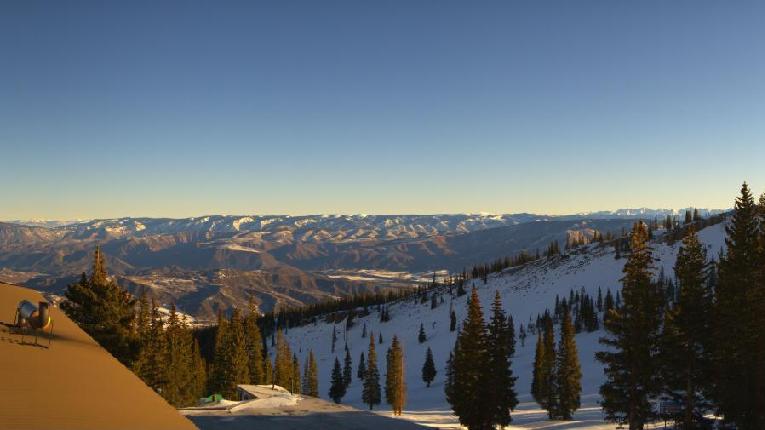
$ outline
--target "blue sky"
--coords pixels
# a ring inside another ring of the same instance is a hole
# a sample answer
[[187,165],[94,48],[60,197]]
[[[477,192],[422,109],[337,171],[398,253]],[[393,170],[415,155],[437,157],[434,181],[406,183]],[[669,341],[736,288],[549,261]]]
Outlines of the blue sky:
[[765,190],[765,2],[683,1],[544,1],[452,2],[448,1],[110,2],[17,2],[0,2],[0,219],[60,219],[129,216],[188,216],[213,213],[399,213],[512,212],[565,213],[625,207],[730,207],[741,181],[748,180],[757,192]]

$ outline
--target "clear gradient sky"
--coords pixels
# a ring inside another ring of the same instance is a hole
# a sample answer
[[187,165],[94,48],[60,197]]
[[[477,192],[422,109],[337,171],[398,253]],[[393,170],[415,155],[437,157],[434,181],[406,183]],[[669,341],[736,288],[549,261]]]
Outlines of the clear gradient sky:
[[63,219],[129,216],[189,216],[214,213],[228,214],[530,212],[555,214],[625,207],[730,207],[741,181],[748,180],[757,193],[765,188],[765,1],[737,1],[325,1],[191,1],[2,1],[0,12],[0,219]]

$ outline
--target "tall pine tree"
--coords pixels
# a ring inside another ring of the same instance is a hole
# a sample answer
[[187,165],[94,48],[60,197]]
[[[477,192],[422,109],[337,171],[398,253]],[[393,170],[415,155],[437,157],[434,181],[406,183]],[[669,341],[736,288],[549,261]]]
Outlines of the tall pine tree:
[[293,394],[302,394],[302,384],[300,368],[299,361],[297,355],[293,354],[292,364],[291,385]]
[[696,428],[699,419],[709,406],[707,400],[712,393],[710,389],[712,376],[709,338],[711,330],[710,318],[712,310],[712,292],[708,290],[706,250],[699,241],[693,226],[688,228],[679,251],[674,269],[679,291],[676,303],[665,313],[664,331],[662,340],[663,380],[667,393],[682,405],[682,413],[677,418],[686,430]]
[[134,366],[134,370],[139,377],[150,387],[156,392],[161,393],[167,379],[168,367],[165,362],[167,344],[165,338],[164,325],[156,303],[152,300],[150,309],[148,325],[146,332],[141,337],[141,348]]
[[[445,397],[447,401],[450,405],[455,405],[459,399],[457,393],[455,392],[456,386],[455,376],[454,371],[454,355],[453,351],[450,351],[449,356],[446,363],[445,372],[444,389]],[[457,348],[457,343],[455,343],[455,351]]]
[[613,421],[623,421],[628,423],[630,430],[644,429],[644,424],[654,416],[649,399],[661,391],[658,376],[660,368],[659,355],[660,331],[664,301],[664,294],[651,279],[652,256],[648,241],[648,232],[644,223],[636,222],[633,228],[630,241],[631,252],[628,257],[623,270],[622,286],[622,303],[610,311],[605,320],[605,327],[610,336],[600,338],[601,343],[610,347],[609,351],[601,351],[596,354],[597,359],[605,364],[606,382],[601,386],[602,404],[606,418]]
[[437,373],[433,357],[432,349],[428,346],[426,353],[426,358],[422,368],[421,376],[427,387],[429,388]]
[[194,374],[193,389],[194,395],[193,400],[195,401],[200,398],[205,396],[207,384],[207,378],[206,363],[201,354],[199,343],[197,340],[194,340],[192,350],[192,370]]
[[424,329],[424,325],[421,323],[418,334],[418,341],[419,343],[423,343],[427,340],[427,336]]
[[581,403],[580,399],[582,371],[580,366],[575,338],[575,331],[572,323],[568,306],[564,306],[561,322],[561,330],[557,353],[556,370],[557,408],[556,412],[557,418],[565,420],[570,420],[574,411],[578,409]]
[[230,327],[230,335],[229,340],[231,343],[231,357],[230,362],[234,385],[233,390],[235,393],[237,384],[250,384],[250,379],[249,358],[247,348],[247,342],[244,323],[241,313],[238,309],[233,309]]
[[340,362],[336,356],[331,374],[331,379],[329,393],[329,397],[337,404],[341,403],[342,399],[346,393],[346,388],[343,377]]
[[126,366],[131,367],[135,357],[137,339],[133,327],[135,315],[135,301],[131,295],[109,278],[106,269],[105,258],[98,245],[95,250],[91,276],[87,279],[84,274],[79,282],[69,285],[65,294],[67,300],[63,302],[61,306],[65,313],[96,341],[122,363]]
[[346,345],[345,352],[344,365],[343,372],[344,382],[347,387],[351,385],[352,379],[353,368],[352,367],[352,359],[349,350]]
[[276,352],[274,362],[274,384],[285,388],[291,392],[295,392],[292,358],[292,352],[282,330],[278,330],[276,337]]
[[748,186],[745,182],[741,188],[741,195],[736,199],[733,219],[726,228],[726,239],[727,251],[719,263],[718,281],[715,305],[715,347],[714,356],[716,364],[717,386],[715,395],[725,419],[734,422],[741,429],[765,429],[765,346],[765,336],[763,328],[765,321],[765,289],[763,275],[765,267],[763,247],[763,228],[760,224],[761,209],[756,206]]
[[251,298],[249,305],[249,312],[245,319],[245,331],[249,368],[249,375],[250,383],[255,384],[265,384],[264,365],[263,340],[257,322],[257,308]]
[[551,317],[547,314],[542,318],[543,328],[538,335],[535,358],[531,391],[535,400],[543,409],[547,410],[550,418],[557,416],[558,392],[556,384],[557,380],[555,372],[556,364],[556,355],[553,322]]
[[504,427],[510,424],[511,420],[510,412],[518,404],[517,395],[514,389],[516,380],[511,369],[511,357],[514,351],[514,337],[502,307],[501,296],[497,290],[491,309],[491,316],[488,328],[487,346],[489,358],[487,365],[491,383],[488,387],[490,391],[486,400],[490,405],[492,412],[492,424]]
[[319,397],[318,374],[317,363],[312,350],[309,350],[309,352],[305,367],[303,389],[303,394],[315,397]]
[[366,373],[366,368],[364,352],[362,351],[360,355],[358,367],[357,372],[357,378],[362,381],[363,381],[365,373]]
[[404,365],[403,350],[397,336],[394,335],[390,347],[386,356],[386,380],[385,391],[387,403],[391,405],[394,416],[402,414],[403,409],[406,399],[406,388],[404,372],[405,370]]
[[490,394],[489,387],[492,382],[487,367],[489,359],[488,343],[486,329],[477,291],[473,287],[470,298],[467,316],[455,341],[454,356],[448,374],[450,379],[446,388],[447,398],[455,414],[459,419],[460,423],[472,430],[489,428],[492,424],[494,417],[494,411],[490,402],[484,401]]
[[542,405],[546,398],[545,392],[546,394],[545,386],[547,379],[545,375],[545,362],[544,333],[539,330],[537,337],[533,370],[531,389],[532,396],[538,404]]
[[370,335],[370,340],[367,358],[368,356],[366,371],[363,382],[362,398],[363,402],[369,406],[370,410],[372,410],[374,406],[381,403],[381,396],[380,377],[377,365],[377,361],[375,349],[375,339],[373,335]]

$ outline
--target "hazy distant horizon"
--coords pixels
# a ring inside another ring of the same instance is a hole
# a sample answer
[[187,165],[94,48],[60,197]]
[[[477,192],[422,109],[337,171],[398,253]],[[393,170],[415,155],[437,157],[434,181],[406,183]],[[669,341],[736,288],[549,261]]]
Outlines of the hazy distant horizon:
[[[0,222],[12,223],[45,224],[43,223],[65,225],[95,221],[124,219],[128,218],[135,219],[169,219],[174,220],[195,219],[220,216],[225,217],[296,217],[335,217],[378,216],[382,217],[391,216],[499,216],[530,215],[544,217],[570,217],[594,215],[606,215],[623,211],[645,211],[654,212],[671,211],[680,216],[684,210],[697,209],[714,214],[728,211],[732,208],[704,208],[700,207],[656,208],[640,207],[642,208],[621,208],[609,210],[597,210],[573,213],[563,213],[559,214],[524,212],[491,213],[487,212],[424,213],[311,213],[299,214],[277,213],[256,213],[242,214],[210,213],[178,217],[162,216],[120,216],[101,218],[51,219],[40,218],[16,219],[0,218]],[[638,217],[638,213],[630,216]]]

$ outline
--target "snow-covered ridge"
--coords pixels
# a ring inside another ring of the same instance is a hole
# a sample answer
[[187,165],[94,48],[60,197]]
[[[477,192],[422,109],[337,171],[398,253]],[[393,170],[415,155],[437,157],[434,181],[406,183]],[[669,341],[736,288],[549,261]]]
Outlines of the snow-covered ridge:
[[105,234],[112,237],[141,236],[184,233],[199,234],[220,234],[277,233],[285,231],[299,233],[304,240],[323,240],[330,237],[335,242],[382,238],[392,239],[425,237],[442,234],[462,233],[517,224],[537,220],[538,216],[525,214],[509,215],[482,215],[338,215],[328,216],[316,215],[294,216],[283,215],[265,216],[254,215],[242,216],[213,215],[181,219],[149,218],[125,218],[96,220],[65,225],[55,228],[66,231],[71,236],[79,238]]
[[11,220],[5,221],[12,224],[16,224],[26,226],[39,227],[52,228],[61,227],[69,225],[81,223],[90,221],[86,219],[68,220],[53,220],[31,219],[26,220]]
[[[179,219],[161,218],[130,218],[104,219],[70,223],[47,222],[46,227],[64,231],[68,235],[78,238],[89,237],[95,235],[107,235],[113,237],[142,236],[185,233],[194,234],[231,234],[292,232],[299,233],[303,240],[324,240],[328,237],[337,242],[382,238],[389,239],[430,237],[436,235],[465,233],[535,221],[572,220],[588,217],[592,219],[627,218],[646,218],[682,214],[685,209],[641,209],[620,209],[613,211],[599,211],[580,214],[552,216],[531,214],[488,214],[386,215],[305,215],[298,216],[282,215],[212,215]],[[717,209],[698,209],[703,217],[723,212]]]
[[731,209],[718,209],[696,208],[687,207],[689,208],[669,209],[637,208],[624,208],[611,211],[580,212],[576,215],[598,217],[642,217],[651,218],[656,217],[677,216],[682,215],[687,211],[693,212],[696,209],[702,217],[707,217],[729,211]]

